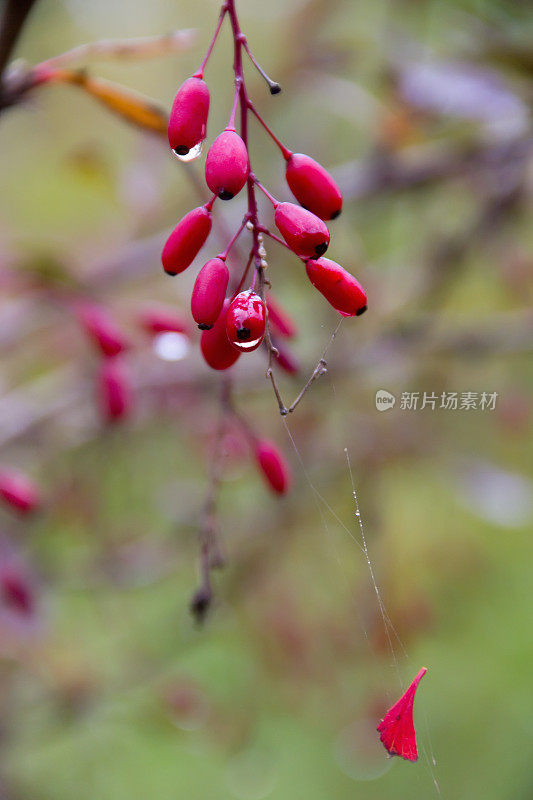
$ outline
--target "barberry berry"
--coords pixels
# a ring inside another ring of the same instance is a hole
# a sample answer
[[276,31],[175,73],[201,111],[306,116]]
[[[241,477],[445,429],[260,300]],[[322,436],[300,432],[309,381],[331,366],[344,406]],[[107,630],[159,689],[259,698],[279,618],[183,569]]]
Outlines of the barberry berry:
[[208,330],[212,328],[219,316],[225,299],[229,278],[229,271],[224,260],[220,258],[212,258],[202,268],[197,277],[193,288],[191,300],[191,314],[201,330]]
[[286,180],[293,194],[301,205],[323,220],[330,220],[338,217],[342,209],[342,194],[337,184],[324,167],[307,155],[293,152],[287,160],[286,169]]
[[266,299],[269,324],[274,328],[279,335],[288,338],[293,338],[297,332],[296,326],[285,310],[281,307],[278,301],[270,293]]
[[285,202],[277,204],[275,211],[275,223],[289,247],[299,256],[303,258],[313,258],[322,256],[327,250],[330,239],[329,230],[323,221],[310,211],[292,203]]
[[39,507],[41,502],[40,491],[32,480],[23,473],[17,470],[8,468],[0,469],[0,497],[5,503],[18,512],[22,514],[28,514],[33,512]]
[[206,136],[206,129],[210,100],[208,85],[201,79],[197,77],[191,77],[180,86],[174,100],[169,119],[168,136],[170,146],[176,155],[181,157],[186,156],[192,149],[200,147]]
[[139,323],[143,330],[150,335],[156,335],[169,332],[184,333],[188,333],[188,326],[186,320],[177,312],[173,308],[164,306],[150,306],[141,310],[138,317]]
[[13,564],[5,563],[0,568],[0,600],[2,604],[11,611],[24,616],[31,616],[35,608],[35,601],[33,589],[27,576],[22,571],[22,570]]
[[229,342],[226,332],[226,318],[228,309],[231,301],[227,298],[224,302],[221,313],[213,326],[210,330],[203,330],[201,337],[201,352],[207,364],[212,368],[216,370],[225,370],[232,366],[240,356],[240,352]]
[[365,291],[355,277],[337,263],[327,258],[320,258],[316,260],[311,259],[306,262],[306,271],[311,282],[332,306],[343,316],[359,316],[367,310],[367,297]]
[[129,341],[120,329],[106,309],[91,303],[84,303],[78,306],[77,314],[80,322],[87,334],[102,354],[107,357],[113,357],[126,350],[129,346]]
[[211,230],[212,222],[212,216],[206,206],[200,206],[187,213],[180,221],[170,235],[163,249],[161,258],[165,272],[170,275],[175,275],[181,273],[191,264],[206,241]]
[[264,302],[253,290],[248,290],[238,294],[231,303],[228,310],[226,320],[226,327],[227,337],[234,347],[243,352],[249,352],[255,350],[261,343],[265,332],[266,314]]
[[290,487],[291,479],[291,474],[288,464],[279,449],[271,442],[267,440],[258,440],[255,444],[255,457],[258,464],[268,486],[274,492],[281,495],[286,493]]
[[103,362],[100,368],[98,379],[99,398],[102,415],[110,423],[116,422],[127,417],[132,409],[133,403],[132,390],[128,374],[119,358]]
[[229,200],[239,193],[245,184],[249,173],[249,162],[247,148],[244,142],[234,129],[226,128],[214,141],[209,149],[206,160],[205,171],[206,182],[211,191],[223,200]]

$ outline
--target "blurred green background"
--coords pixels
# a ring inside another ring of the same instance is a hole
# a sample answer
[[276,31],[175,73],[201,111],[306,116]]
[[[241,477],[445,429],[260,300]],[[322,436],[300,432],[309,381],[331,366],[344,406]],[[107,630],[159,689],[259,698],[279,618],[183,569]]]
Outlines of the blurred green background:
[[[526,800],[533,795],[532,583],[531,334],[532,261],[531,184],[532,19],[525,3],[360,0],[239,0],[238,9],[252,49],[284,91],[272,98],[251,68],[248,82],[258,107],[288,147],[314,156],[337,175],[347,198],[343,215],[332,224],[330,255],[356,274],[369,291],[369,311],[362,319],[344,321],[328,353],[328,370],[284,426],[265,375],[262,351],[241,359],[236,368],[236,404],[257,431],[280,444],[292,464],[295,487],[282,501],[270,496],[238,438],[228,450],[219,513],[227,566],[215,576],[217,603],[204,627],[195,627],[187,608],[197,582],[197,531],[207,483],[210,438],[216,425],[218,378],[201,362],[196,338],[184,359],[161,362],[134,323],[144,301],[165,301],[186,312],[196,267],[173,281],[163,274],[158,257],[167,232],[187,210],[197,205],[201,162],[182,166],[170,155],[166,141],[128,126],[74,87],[44,86],[0,119],[0,349],[0,439],[3,462],[24,468],[44,486],[45,510],[26,524],[2,509],[2,558],[15,558],[29,575],[37,603],[31,619],[0,609],[0,795],[7,800],[140,800],[144,798],[315,800],[418,798],[442,797]],[[89,71],[138,90],[168,110],[178,84],[196,69],[215,25],[217,1],[38,0],[15,52],[32,65],[83,42],[197,28],[197,40],[182,52],[146,60],[90,60]],[[95,357],[63,301],[73,289],[107,303],[136,342],[129,364],[139,391],[134,417],[113,430],[101,424],[93,405]],[[302,364],[301,376],[279,379],[286,399],[296,396],[329,340],[339,319],[309,284],[301,267],[273,243],[268,249],[271,284],[300,327],[294,350]],[[421,760],[414,765],[387,758],[374,729],[381,715],[422,664],[429,669],[414,706]],[[225,28],[206,74],[212,93],[209,138],[225,124],[232,96],[231,39]],[[255,125],[250,148],[255,171],[273,192],[287,199],[279,153]],[[345,447],[349,456],[377,583],[392,623],[391,650],[360,542]],[[441,392],[498,392],[495,410],[439,409]],[[402,392],[437,393],[437,409],[401,409]],[[215,210],[231,232],[245,207],[242,198]],[[374,394],[382,388],[397,396],[393,410],[378,412]],[[205,250],[216,254],[225,242],[217,230]]]

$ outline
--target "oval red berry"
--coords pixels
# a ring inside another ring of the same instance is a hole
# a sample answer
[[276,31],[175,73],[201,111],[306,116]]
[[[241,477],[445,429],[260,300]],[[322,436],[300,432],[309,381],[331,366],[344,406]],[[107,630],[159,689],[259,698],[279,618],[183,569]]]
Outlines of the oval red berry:
[[247,290],[236,296],[229,307],[226,320],[226,327],[227,337],[234,347],[243,352],[249,352],[255,350],[262,342],[265,330],[266,315],[265,306],[261,298],[253,290]]
[[201,269],[196,279],[193,289],[191,300],[191,310],[193,318],[201,329],[206,330],[211,329],[220,315],[225,298],[229,279],[229,271],[224,260],[217,258],[209,260]]
[[207,364],[212,368],[216,370],[225,370],[232,366],[240,356],[240,352],[232,346],[228,339],[226,332],[226,317],[230,302],[228,298],[224,303],[220,314],[213,327],[209,330],[203,330],[201,338],[201,352]]
[[191,264],[206,241],[210,233],[212,222],[212,215],[205,207],[201,206],[190,211],[179,222],[170,235],[163,249],[161,258],[164,269],[167,274],[174,275],[181,273]]
[[333,307],[344,316],[359,316],[367,310],[367,296],[362,286],[350,273],[337,263],[327,258],[322,258],[315,260],[307,260],[306,265],[307,274],[311,282]]
[[323,221],[313,213],[301,207],[291,203],[285,202],[277,205],[275,213],[275,223],[289,247],[298,255],[303,258],[314,258],[323,255],[327,250],[330,239],[329,230]]
[[177,156],[185,156],[205,139],[210,100],[209,90],[206,83],[201,78],[191,77],[181,85],[174,99],[169,119],[168,136],[170,146]]
[[249,163],[247,150],[243,140],[234,130],[225,130],[215,139],[210,148],[206,159],[205,174],[207,185],[220,199],[227,200],[231,199],[240,192],[247,180],[249,169]]
[[322,219],[327,220],[335,219],[341,213],[343,201],[341,191],[331,175],[316,161],[305,154],[293,153],[287,161],[286,170],[286,180],[293,194],[301,205]]

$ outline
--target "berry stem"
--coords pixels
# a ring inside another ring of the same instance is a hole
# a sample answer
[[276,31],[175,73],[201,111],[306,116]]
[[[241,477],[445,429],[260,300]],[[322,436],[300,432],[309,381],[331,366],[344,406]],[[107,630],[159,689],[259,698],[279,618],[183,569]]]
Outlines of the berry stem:
[[274,241],[275,241],[294,254],[289,245],[285,242],[279,237],[264,226],[260,225],[260,231],[266,235]]
[[253,248],[250,252],[246,265],[240,280],[230,300],[233,301],[238,294],[241,290],[243,286],[249,271],[253,258]]
[[249,214],[247,213],[244,217],[242,222],[239,228],[229,242],[224,251],[217,256],[219,258],[225,261],[231,249],[243,231],[249,219]]
[[203,79],[205,68],[210,57],[219,34],[223,21],[228,9],[226,1],[222,6],[215,31],[206,53],[198,70],[192,77]]
[[260,74],[269,86],[270,92],[273,95],[277,94],[281,92],[281,86],[276,82],[272,80],[260,65],[255,58],[250,50],[246,37],[243,40],[243,47],[255,68]]
[[263,119],[251,101],[249,101],[248,106],[249,108],[265,130],[279,148],[285,160],[288,160],[292,154],[292,153],[289,149],[285,147],[271,129]]
[[238,104],[240,96],[240,90],[241,80],[236,77],[235,82],[236,88],[231,112],[229,120],[227,125],[226,130],[235,130],[235,118]]
[[279,205],[279,201],[276,200],[256,178],[252,174],[252,179],[255,184],[265,195],[268,198],[275,208]]

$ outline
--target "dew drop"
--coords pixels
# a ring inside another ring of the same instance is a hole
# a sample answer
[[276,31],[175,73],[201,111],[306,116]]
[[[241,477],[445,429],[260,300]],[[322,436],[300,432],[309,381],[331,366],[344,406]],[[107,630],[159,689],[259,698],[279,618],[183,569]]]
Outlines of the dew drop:
[[172,151],[178,160],[185,162],[189,162],[199,158],[203,150],[204,140],[203,140],[189,150],[185,155],[180,155],[174,150]]
[[233,345],[238,349],[245,352],[252,350],[259,345],[263,337],[259,337],[254,340],[245,342],[240,341],[238,342],[233,342]]
[[171,331],[162,333],[154,337],[153,342],[153,348],[157,356],[164,361],[177,361],[185,358],[189,351],[190,347],[189,341],[187,336],[181,333]]

